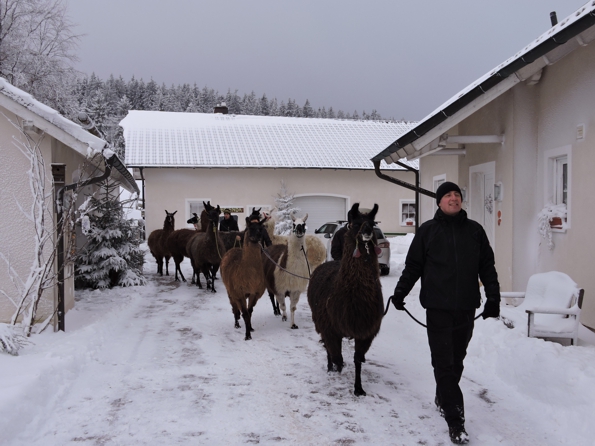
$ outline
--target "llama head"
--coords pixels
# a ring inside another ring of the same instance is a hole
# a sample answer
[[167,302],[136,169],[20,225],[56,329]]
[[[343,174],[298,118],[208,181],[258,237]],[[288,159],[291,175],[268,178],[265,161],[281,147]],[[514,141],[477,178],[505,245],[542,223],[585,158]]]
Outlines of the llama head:
[[219,205],[215,208],[211,206],[210,205],[211,210],[207,211],[208,217],[208,221],[213,223],[213,224],[215,228],[218,226],[219,222],[219,217],[221,213],[221,209],[220,209]]
[[169,227],[173,229],[175,226],[175,220],[174,215],[178,212],[176,211],[172,212],[174,213],[170,213],[166,210],[165,209],[166,217],[164,223],[164,228]]
[[362,213],[359,209],[359,203],[355,203],[349,212],[351,228],[350,229],[356,236],[361,238],[364,242],[371,241],[374,237],[374,233],[373,228],[376,224],[375,219],[378,209],[378,205],[375,203],[373,209],[368,213]]
[[292,216],[293,224],[292,229],[292,233],[296,235],[297,238],[301,238],[305,235],[307,228],[305,223],[308,217],[308,213],[305,216],[301,218],[296,218],[293,214]]
[[203,201],[203,205],[205,210],[208,212],[210,212],[213,208],[214,207],[210,204],[210,200],[206,202]]
[[199,220],[198,214],[196,213],[192,213],[193,215],[193,217],[188,220],[187,221],[188,224],[198,224]]
[[262,241],[264,228],[263,229],[264,217],[261,221],[258,217],[246,217],[246,222],[245,239],[252,243],[259,243]]

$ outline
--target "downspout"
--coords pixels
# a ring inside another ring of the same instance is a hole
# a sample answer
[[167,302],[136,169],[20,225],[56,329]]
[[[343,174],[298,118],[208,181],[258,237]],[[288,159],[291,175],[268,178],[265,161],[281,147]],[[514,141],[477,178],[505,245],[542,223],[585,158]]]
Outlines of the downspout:
[[[415,190],[415,230],[419,229],[419,217],[420,195],[419,190]],[[410,166],[399,161],[394,162],[400,166],[415,174],[415,183],[416,187],[420,186],[419,174],[419,170],[415,169]]]
[[[141,177],[142,197],[142,215],[143,221],[145,221],[146,223],[145,216],[146,210],[145,203],[146,205],[145,198],[145,182],[143,170],[144,169],[143,167],[139,167],[139,172]],[[143,237],[142,236],[143,240],[146,240],[146,227],[143,223],[143,229],[142,233]]]
[[397,164],[405,168],[410,171],[414,171],[416,176],[416,185],[412,185],[408,183],[393,177],[383,174],[380,170],[380,160],[376,161],[377,160],[373,161],[376,175],[381,179],[385,180],[416,192],[416,213],[415,224],[416,230],[418,229],[419,217],[419,193],[423,194],[432,198],[436,197],[435,193],[428,190],[424,189],[419,186],[419,171],[408,166],[403,163],[396,161]]
[[65,322],[64,318],[65,314],[64,291],[64,260],[65,256],[64,249],[63,204],[64,195],[66,191],[74,191],[80,188],[106,180],[110,175],[112,168],[112,163],[117,158],[113,157],[105,160],[105,172],[100,176],[89,179],[80,183],[74,183],[66,185],[59,189],[56,193],[56,209],[57,223],[58,245],[57,249],[58,285],[57,320],[58,330],[65,331]]

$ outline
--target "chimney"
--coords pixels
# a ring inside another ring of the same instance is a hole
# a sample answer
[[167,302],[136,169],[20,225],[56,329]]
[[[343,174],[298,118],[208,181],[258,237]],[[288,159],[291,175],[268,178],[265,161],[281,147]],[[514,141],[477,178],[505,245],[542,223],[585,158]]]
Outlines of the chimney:
[[228,108],[225,102],[221,102],[223,103],[217,104],[214,108],[214,113],[217,114],[217,113],[224,114],[228,114]]
[[556,25],[557,25],[558,21],[557,19],[557,15],[555,11],[551,11],[553,12],[550,12],[550,18],[552,27]]

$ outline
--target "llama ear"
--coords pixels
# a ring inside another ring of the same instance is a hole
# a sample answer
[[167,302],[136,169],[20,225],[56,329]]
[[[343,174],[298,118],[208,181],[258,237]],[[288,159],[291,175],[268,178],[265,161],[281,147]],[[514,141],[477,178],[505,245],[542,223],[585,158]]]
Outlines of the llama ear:
[[291,214],[292,221],[295,222],[296,218],[294,214]]
[[165,210],[166,215],[168,215],[169,214],[167,210]]
[[354,203],[350,211],[353,219],[354,218],[359,214],[359,203]]
[[307,212],[304,217],[302,219],[304,223],[305,223],[308,217],[308,216]]
[[373,220],[374,220],[377,212],[379,208],[378,204],[375,203],[373,208],[371,212],[369,213],[369,217]]
[[177,212],[177,210],[173,212],[175,213],[172,214],[172,216],[176,214]]

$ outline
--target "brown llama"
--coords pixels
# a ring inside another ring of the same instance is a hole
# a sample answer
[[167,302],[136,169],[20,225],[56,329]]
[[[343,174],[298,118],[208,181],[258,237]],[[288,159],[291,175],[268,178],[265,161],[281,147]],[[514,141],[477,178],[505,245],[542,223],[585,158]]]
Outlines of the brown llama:
[[235,328],[241,328],[239,321],[241,314],[245,324],[245,340],[250,340],[252,331],[251,316],[254,307],[266,288],[261,250],[261,246],[263,230],[262,226],[263,220],[251,223],[250,218],[246,218],[246,228],[242,248],[234,248],[227,252],[223,258],[220,266],[222,279],[227,291],[234,316]]
[[383,315],[383,299],[378,266],[378,253],[380,249],[376,247],[376,241],[373,230],[375,217],[378,210],[377,203],[369,214],[359,213],[359,203],[355,203],[350,212],[351,227],[345,235],[344,253],[341,261],[332,261],[324,263],[313,272],[307,291],[308,300],[316,330],[320,335],[327,352],[327,370],[332,372],[334,363],[340,373],[344,365],[341,351],[342,337],[355,339],[355,376],[354,395],[359,396],[366,396],[361,384],[361,364],[365,362],[365,355],[379,331]]
[[154,257],[157,263],[157,273],[163,276],[163,263],[165,258],[166,275],[169,275],[168,269],[168,265],[171,254],[167,248],[167,240],[169,236],[175,229],[175,220],[174,216],[177,212],[170,213],[165,209],[166,214],[163,229],[158,229],[151,232],[148,239],[147,243],[151,253]]
[[273,244],[263,252],[263,258],[266,284],[269,295],[274,295],[282,312],[282,320],[287,321],[285,297],[290,297],[291,329],[299,329],[295,322],[295,313],[300,296],[307,288],[310,275],[305,248],[305,238],[307,214],[302,219],[291,216],[293,221],[292,231],[287,244]]
[[213,267],[219,265],[226,250],[217,228],[221,211],[220,206],[214,207],[208,213],[208,225],[207,229],[204,233],[200,232],[190,239],[187,245],[188,254],[191,256],[192,264],[196,277],[197,285],[202,288],[198,274],[202,272],[206,279],[207,285],[207,289],[216,292],[214,281]]
[[[171,233],[166,242],[167,247],[174,261],[176,269],[175,274],[175,281],[179,281],[178,272],[183,282],[187,282],[181,270],[180,266],[185,256],[191,259],[187,249],[188,242],[200,231],[205,232],[208,225],[208,213],[205,207],[202,212],[200,217],[195,213],[193,213],[193,217],[186,221],[189,224],[193,224],[195,229],[182,228]],[[194,283],[194,272],[191,283]],[[210,201],[206,203],[210,209]]]

